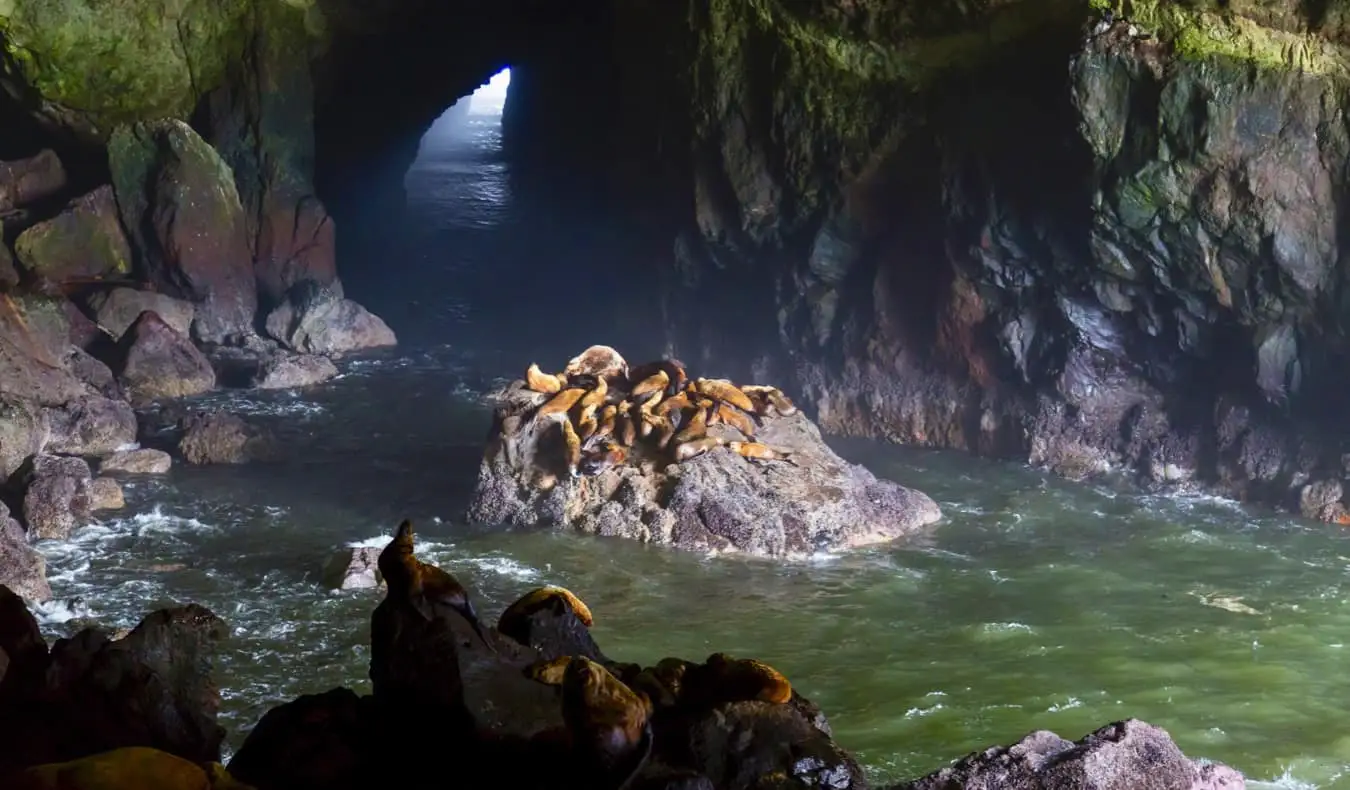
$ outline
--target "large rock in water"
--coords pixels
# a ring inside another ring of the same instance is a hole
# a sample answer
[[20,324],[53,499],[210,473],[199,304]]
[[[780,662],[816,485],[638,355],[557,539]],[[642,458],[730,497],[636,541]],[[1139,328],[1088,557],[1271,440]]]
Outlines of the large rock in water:
[[[859,547],[902,537],[940,519],[940,509],[928,495],[876,477],[865,468],[844,461],[825,444],[818,429],[802,413],[765,417],[754,440],[790,452],[793,463],[749,460],[721,446],[681,463],[671,463],[670,456],[640,442],[624,464],[610,467],[597,475],[575,479],[560,474],[563,450],[557,422],[532,418],[543,397],[516,382],[500,396],[468,516],[472,521],[525,526],[572,526],[584,532],[625,537],[701,551],[732,551],[772,557],[802,557],[818,551]],[[714,425],[708,434],[732,441],[743,438],[727,425]]]
[[198,341],[221,342],[251,331],[257,307],[257,293],[243,212],[232,172],[220,156],[185,123],[175,120],[139,123],[117,129],[108,144],[109,161],[124,225],[128,228],[150,280],[160,288],[197,304],[192,333]]
[[0,587],[6,587],[22,598],[35,602],[45,602],[53,596],[46,576],[45,557],[30,546],[26,533],[20,525],[10,514],[5,504],[0,501]]
[[265,324],[267,334],[290,348],[308,354],[337,354],[364,349],[394,346],[397,342],[395,335],[385,322],[355,302],[344,297],[341,282],[337,280],[325,285],[305,279],[288,290],[285,300],[268,315]]
[[989,788],[1016,788],[1020,790],[1192,790],[1242,790],[1246,784],[1242,774],[1226,765],[1197,762],[1186,757],[1163,729],[1133,718],[1108,725],[1073,743],[1049,731],[1035,731],[1011,746],[995,747],[971,755],[922,779],[896,786],[890,790],[985,790]]
[[123,365],[118,377],[133,401],[144,402],[160,398],[186,397],[211,390],[216,384],[215,371],[207,358],[185,337],[179,334],[155,313],[147,311],[142,314],[121,338]]

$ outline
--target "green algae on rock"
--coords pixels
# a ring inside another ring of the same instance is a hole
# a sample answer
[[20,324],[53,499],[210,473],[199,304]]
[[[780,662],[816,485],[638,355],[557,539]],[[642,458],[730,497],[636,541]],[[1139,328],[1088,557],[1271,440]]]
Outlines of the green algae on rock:
[[26,229],[15,241],[15,252],[22,266],[44,278],[57,283],[89,278],[131,274],[131,251],[122,229],[112,188],[105,185],[73,201],[67,209],[55,217]]

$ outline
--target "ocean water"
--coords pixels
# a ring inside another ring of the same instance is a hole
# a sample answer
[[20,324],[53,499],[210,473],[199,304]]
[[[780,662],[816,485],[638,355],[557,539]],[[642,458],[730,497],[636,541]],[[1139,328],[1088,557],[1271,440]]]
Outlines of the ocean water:
[[924,540],[784,565],[747,558],[702,556],[621,541],[566,534],[470,529],[457,522],[473,482],[488,419],[483,394],[533,360],[557,367],[604,329],[601,309],[527,333],[529,299],[493,299],[496,292],[547,294],[555,285],[528,282],[528,260],[539,255],[602,256],[613,239],[567,222],[534,234],[520,214],[492,120],[479,117],[459,133],[430,139],[408,179],[411,206],[404,269],[431,272],[425,288],[388,277],[348,290],[392,323],[405,342],[398,350],[346,362],[340,379],[302,393],[214,393],[197,400],[251,416],[283,438],[284,457],[276,463],[202,469],[179,464],[168,476],[127,481],[128,507],[60,542],[42,543],[57,600],[39,612],[48,636],[63,635],[87,617],[111,627],[131,626],[155,607],[194,601],[209,607],[232,626],[216,668],[232,748],[273,704],[340,685],[367,691],[369,620],[378,592],[326,590],[320,572],[331,555],[353,545],[382,545],[399,518],[418,520],[421,553],[466,581],[488,620],[530,587],[557,582],[579,593],[596,613],[595,639],[616,659],[649,662],[671,654],[698,659],[719,650],[766,659],[824,709],[842,746],[855,752],[879,782],[918,777],[966,753],[1046,727],[1074,739],[1116,718],[1138,717],[1167,728],[1189,755],[1229,762],[1265,787],[1350,788],[1350,735],[1343,731],[1343,702],[1350,698],[1345,646],[1350,637],[1350,542],[1342,531],[1205,497],[1166,498],[1069,483],[1014,465],[862,442],[838,442],[842,454],[939,499],[947,517]]

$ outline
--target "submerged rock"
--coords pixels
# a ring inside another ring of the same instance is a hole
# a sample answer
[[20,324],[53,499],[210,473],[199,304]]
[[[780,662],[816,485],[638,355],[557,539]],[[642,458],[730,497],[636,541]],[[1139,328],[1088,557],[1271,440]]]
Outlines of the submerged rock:
[[188,416],[181,421],[179,426],[183,433],[178,444],[178,449],[184,459],[193,464],[240,464],[270,456],[273,449],[270,436],[236,415],[218,411],[197,413]]
[[1021,790],[1059,790],[1066,787],[1081,790],[1124,790],[1131,788],[1158,790],[1243,790],[1246,781],[1240,772],[1222,764],[1198,763],[1186,757],[1164,730],[1135,718],[1110,724],[1072,743],[1047,730],[1035,731],[1011,746],[995,747],[969,756],[947,768],[916,781],[895,786],[892,790],[985,790],[989,788],[1017,788]]
[[99,474],[117,473],[142,474],[163,474],[168,472],[172,464],[172,457],[165,451],[147,448],[141,448],[130,450],[121,450],[102,459],[99,463],[98,470]]
[[[500,396],[468,516],[475,522],[530,526],[570,526],[589,533],[625,537],[701,551],[732,551],[772,557],[799,557],[823,550],[844,549],[894,540],[940,520],[940,509],[926,494],[877,478],[865,468],[844,461],[825,444],[818,429],[802,413],[763,415],[753,441],[789,454],[789,461],[749,459],[721,445],[676,464],[673,443],[661,450],[653,441],[639,439],[621,462],[589,476],[572,478],[567,475],[559,421],[533,418],[544,397],[516,381]],[[707,435],[727,442],[746,439],[728,423],[709,426]]]

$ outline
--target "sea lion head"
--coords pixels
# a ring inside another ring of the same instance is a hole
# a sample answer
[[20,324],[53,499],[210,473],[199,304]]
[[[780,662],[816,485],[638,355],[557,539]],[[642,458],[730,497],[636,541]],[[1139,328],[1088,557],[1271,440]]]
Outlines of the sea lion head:
[[627,454],[625,449],[617,443],[606,438],[597,444],[595,448],[588,451],[583,457],[578,466],[579,473],[584,476],[592,476],[600,474],[610,468],[624,463]]
[[387,580],[394,578],[401,578],[406,575],[405,571],[411,558],[414,554],[414,534],[412,522],[408,519],[404,519],[397,527],[393,540],[381,551],[377,563],[377,567],[381,575]]

